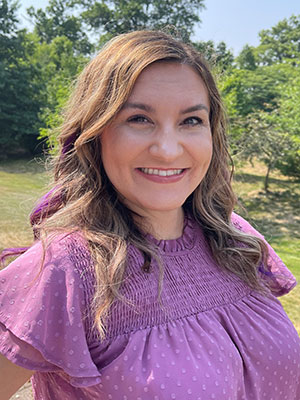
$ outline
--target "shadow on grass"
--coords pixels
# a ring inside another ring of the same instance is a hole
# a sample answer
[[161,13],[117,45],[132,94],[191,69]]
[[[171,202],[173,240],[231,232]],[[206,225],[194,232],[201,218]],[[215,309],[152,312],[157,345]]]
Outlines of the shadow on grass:
[[[263,175],[259,175],[247,173],[235,173],[234,176],[234,180],[238,182],[254,184],[259,184],[263,189],[265,178]],[[299,181],[295,179],[291,178],[289,180],[271,177],[269,179],[269,184],[272,185],[272,184],[276,185],[283,186],[295,183],[299,183]]]
[[[291,187],[285,190],[275,191],[267,193],[263,192],[258,192],[257,195],[250,198],[239,199],[239,201],[251,216],[250,221],[259,231],[267,237],[275,237],[287,235],[287,233],[296,238],[300,238],[300,190]],[[281,188],[287,181],[280,183]]]
[[7,173],[16,174],[32,173],[31,174],[41,173],[45,171],[45,160],[41,157],[37,157],[33,159],[30,159],[26,158],[15,160],[16,159],[6,160],[0,160],[0,171],[3,171]]

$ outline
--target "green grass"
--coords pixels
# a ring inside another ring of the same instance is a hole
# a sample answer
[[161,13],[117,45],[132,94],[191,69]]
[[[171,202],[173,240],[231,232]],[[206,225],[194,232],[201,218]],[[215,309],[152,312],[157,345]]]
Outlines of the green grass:
[[[256,163],[254,167],[249,166],[239,167],[235,177],[234,186],[242,206],[246,208],[247,212],[240,207],[237,211],[252,223],[266,238],[274,248],[300,283],[300,259],[299,255],[300,245],[300,184],[278,174],[273,174],[270,183],[270,192],[267,196],[263,190],[263,179],[266,168]],[[1,221],[0,238],[1,248],[28,245],[32,242],[32,232],[28,219],[29,214],[36,200],[46,189],[49,179],[44,169],[41,161],[21,160],[8,162],[0,162],[0,197]],[[281,299],[283,306],[300,334],[300,284],[291,293]]]
[[[266,194],[263,190],[263,183],[265,171],[265,167],[259,164],[255,164],[255,167],[248,166],[240,167],[236,174],[234,182],[234,187],[241,204],[239,211],[249,222],[262,233],[297,279],[299,284],[293,291],[280,299],[287,313],[300,335],[300,228],[300,183],[276,173],[272,175],[270,182],[270,193]],[[246,208],[247,212],[243,211],[242,207]]]
[[45,189],[49,179],[46,173],[41,160],[17,160],[19,161],[0,162],[0,207],[1,211],[0,247],[3,248],[13,246],[22,246],[32,243],[32,231],[29,222],[29,214],[34,204]]

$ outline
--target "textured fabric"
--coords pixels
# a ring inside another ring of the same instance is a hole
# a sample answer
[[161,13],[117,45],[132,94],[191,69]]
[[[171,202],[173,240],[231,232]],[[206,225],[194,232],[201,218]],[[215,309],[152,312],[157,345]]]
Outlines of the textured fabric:
[[[143,257],[133,246],[129,246],[127,268],[121,292],[127,301],[113,303],[106,326],[106,339],[101,342],[92,327],[92,318],[89,307],[93,294],[95,281],[89,254],[80,235],[58,236],[47,249],[45,263],[41,270],[42,245],[38,242],[0,273],[0,351],[16,364],[36,371],[32,379],[35,399],[42,400],[78,399],[147,400],[184,399],[193,400],[262,400],[300,400],[300,341],[298,335],[275,296],[285,294],[295,286],[295,279],[271,248],[267,265],[260,265],[261,278],[270,284],[272,294],[264,296],[252,290],[236,276],[223,271],[214,261],[201,229],[193,220],[187,219],[183,235],[180,239],[159,241],[148,235],[148,240],[158,247],[164,266],[164,280],[160,301],[157,300],[159,268],[154,261],[149,274],[142,271]],[[259,235],[241,216],[233,215],[232,222],[237,229]]]

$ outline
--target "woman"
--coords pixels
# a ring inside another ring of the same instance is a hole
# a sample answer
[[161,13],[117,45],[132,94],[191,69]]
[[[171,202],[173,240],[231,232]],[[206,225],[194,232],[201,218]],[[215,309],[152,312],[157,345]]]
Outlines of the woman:
[[295,285],[295,279],[259,234],[242,218],[233,213],[235,198],[231,188],[223,108],[214,80],[206,64],[193,48],[161,32],[141,31],[122,35],[110,41],[81,74],[66,114],[60,137],[61,151],[55,166],[55,187],[33,211],[32,220],[36,241],[32,247],[1,272],[1,362],[0,387],[1,399],[8,399],[31,375],[36,399],[112,399],[116,400],[143,399],[241,400],[246,399],[299,400],[300,344],[297,333],[275,297],[289,292]]

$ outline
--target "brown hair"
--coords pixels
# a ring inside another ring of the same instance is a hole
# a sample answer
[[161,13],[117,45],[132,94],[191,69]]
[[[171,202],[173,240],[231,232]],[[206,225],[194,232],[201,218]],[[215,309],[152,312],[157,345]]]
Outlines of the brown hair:
[[[156,253],[145,240],[134,221],[132,214],[120,200],[105,173],[101,159],[101,144],[98,139],[102,131],[114,118],[128,98],[138,77],[145,68],[156,61],[164,60],[189,65],[197,72],[207,87],[210,103],[210,118],[213,146],[212,160],[206,175],[184,204],[184,209],[202,226],[214,257],[220,266],[236,274],[253,288],[263,290],[257,275],[257,266],[266,248],[260,239],[240,232],[231,224],[231,216],[236,200],[231,185],[230,159],[227,146],[225,118],[221,99],[213,77],[206,63],[198,52],[191,46],[160,31],[138,31],[118,36],[107,43],[96,57],[88,64],[79,77],[73,94],[66,109],[64,121],[59,138],[60,153],[55,162],[55,189],[52,195],[60,199],[46,215],[36,221],[35,228],[46,234],[59,228],[69,231],[80,230],[86,237],[93,260],[97,284],[93,305],[95,321],[101,336],[104,337],[104,319],[114,299],[119,298],[119,289],[125,269],[127,244],[132,242],[144,255],[145,262],[143,266],[146,271],[153,257],[157,257]],[[160,289],[163,277],[163,268],[161,264]]]

